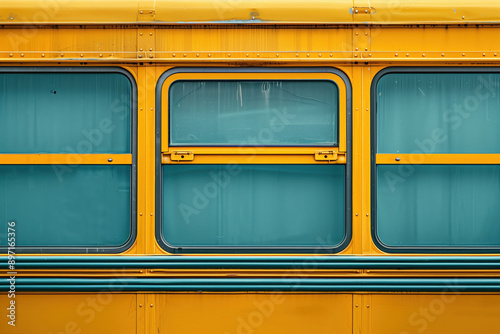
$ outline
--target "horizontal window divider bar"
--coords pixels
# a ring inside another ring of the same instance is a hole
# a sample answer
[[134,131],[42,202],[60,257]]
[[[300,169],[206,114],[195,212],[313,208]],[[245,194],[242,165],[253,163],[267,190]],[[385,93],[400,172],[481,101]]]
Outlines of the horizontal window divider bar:
[[395,164],[393,165],[404,164],[420,165],[429,164],[500,164],[500,154],[477,154],[473,153],[451,154],[417,154],[376,154],[376,164]]
[[273,150],[252,151],[241,151],[241,152],[225,150],[195,150],[183,149],[181,150],[174,150],[162,153],[162,163],[167,164],[172,163],[185,162],[189,163],[222,164],[230,163],[231,164],[304,164],[313,163],[329,163],[346,164],[346,157],[345,153],[339,153],[337,149],[303,150],[281,150],[277,149]]
[[69,154],[0,154],[0,165],[46,164],[69,165],[85,165],[98,164],[132,165],[132,154],[89,154],[71,153]]

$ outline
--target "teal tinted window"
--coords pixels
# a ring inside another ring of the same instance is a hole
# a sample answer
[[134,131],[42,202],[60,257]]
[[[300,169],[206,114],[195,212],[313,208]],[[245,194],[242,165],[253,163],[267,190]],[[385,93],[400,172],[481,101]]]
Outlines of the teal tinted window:
[[377,170],[377,236],[385,246],[436,246],[447,247],[483,246],[500,247],[500,204],[500,165],[378,165]]
[[98,165],[84,165],[78,166],[62,165],[0,165],[0,218],[2,229],[0,229],[0,246],[7,246],[7,222],[12,221],[16,222],[16,247],[33,246],[80,246],[84,247],[117,246],[125,244],[131,235],[131,166],[123,165],[102,166]]
[[162,235],[166,242],[174,247],[208,247],[212,246],[225,247],[301,247],[329,247],[339,245],[345,237],[345,165],[163,165],[163,202]]
[[377,84],[376,94],[377,108],[377,153],[500,153],[500,73],[390,73],[381,77]]
[[131,153],[131,114],[132,86],[127,77],[118,73],[35,73],[0,73],[0,153]]
[[176,81],[171,84],[169,94],[170,146],[212,146],[277,145],[306,146],[323,145],[334,146],[338,145],[339,90],[334,82],[325,80],[309,81],[290,80],[286,81],[253,81],[249,80],[237,81]]

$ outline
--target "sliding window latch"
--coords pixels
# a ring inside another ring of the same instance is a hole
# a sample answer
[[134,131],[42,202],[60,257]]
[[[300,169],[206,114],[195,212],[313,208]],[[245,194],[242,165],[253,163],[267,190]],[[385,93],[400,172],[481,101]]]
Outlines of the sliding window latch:
[[171,153],[171,160],[174,161],[192,161],[194,158],[194,153],[191,151],[175,151]]
[[337,152],[331,151],[318,151],[316,152],[315,153],[315,160],[320,161],[335,161],[338,159],[338,155]]

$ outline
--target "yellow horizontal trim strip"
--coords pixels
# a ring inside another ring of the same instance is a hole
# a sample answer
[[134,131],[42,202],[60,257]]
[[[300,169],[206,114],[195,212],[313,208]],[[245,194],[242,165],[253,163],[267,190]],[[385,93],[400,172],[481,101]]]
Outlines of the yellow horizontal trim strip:
[[500,154],[376,154],[376,164],[500,164]]
[[206,154],[196,154],[195,152],[193,160],[177,161],[172,161],[169,154],[164,154],[162,157],[162,164],[175,164],[179,163],[186,164],[345,164],[346,162],[345,155],[338,155],[338,159],[335,161],[321,161],[315,160],[315,155],[313,154],[302,155],[274,154],[258,154],[254,155],[230,154],[222,154],[218,155]]
[[224,154],[243,155],[266,154],[273,154],[277,155],[282,154],[304,155],[309,154],[314,156],[315,152],[320,151],[330,151],[337,152],[339,151],[337,147],[253,147],[248,147],[170,147],[168,152],[163,153],[168,154],[178,151],[192,151],[195,155],[200,154],[207,154],[211,155]]
[[5,164],[9,165],[18,164],[67,164],[71,165],[92,164],[132,164],[132,154],[0,154],[0,164]]
[[[246,23],[251,24],[277,24],[282,23],[305,24],[352,24],[360,22],[377,24],[450,22],[451,23],[484,22],[499,22],[500,8],[496,0],[479,0],[472,3],[468,0],[415,1],[405,0],[394,2],[383,0],[373,0],[369,2],[356,0],[290,0],[286,1],[266,0],[215,1],[201,0],[104,0],[100,1],[97,8],[94,2],[83,0],[25,0],[21,1],[0,1],[0,24],[97,24],[101,23],[118,24],[144,23],[169,24],[207,23],[216,24]],[[369,10],[367,15],[364,9]]]

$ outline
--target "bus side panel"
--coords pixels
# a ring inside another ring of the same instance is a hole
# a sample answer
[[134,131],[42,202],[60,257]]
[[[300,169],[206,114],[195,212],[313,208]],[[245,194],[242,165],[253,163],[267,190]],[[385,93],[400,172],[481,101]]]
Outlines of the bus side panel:
[[452,291],[447,291],[440,294],[375,294],[370,296],[371,300],[370,304],[370,324],[365,324],[371,328],[371,334],[380,334],[395,333],[400,334],[419,333],[434,334],[453,333],[457,334],[480,333],[500,333],[500,327],[500,295],[480,295],[464,294]]
[[[0,295],[0,304],[4,310],[0,327],[0,333],[26,333],[35,334],[42,333],[49,334],[106,333],[132,334],[137,332],[137,307],[136,303],[137,294],[86,293],[82,294],[26,294],[16,293],[15,298],[9,299],[7,294]],[[15,300],[15,327],[8,323],[9,318],[4,316],[9,313],[10,300]]]
[[339,334],[352,333],[352,294],[288,294],[277,292],[269,293],[199,294],[158,294],[156,298],[158,307],[156,317],[159,334],[176,333],[250,334],[272,334],[285,332],[289,334],[320,333],[324,334],[331,333]]

